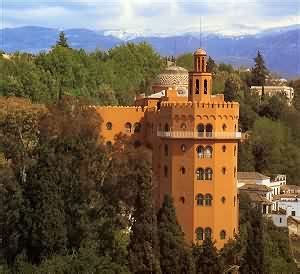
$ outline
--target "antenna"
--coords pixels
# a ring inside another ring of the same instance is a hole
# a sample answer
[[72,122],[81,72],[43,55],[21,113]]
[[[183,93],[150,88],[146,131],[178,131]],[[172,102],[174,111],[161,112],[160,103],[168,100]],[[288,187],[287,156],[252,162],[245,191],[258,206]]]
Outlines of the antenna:
[[202,47],[202,17],[201,15],[199,19],[200,21],[200,25],[199,28],[200,26],[199,39],[199,44],[201,49]]

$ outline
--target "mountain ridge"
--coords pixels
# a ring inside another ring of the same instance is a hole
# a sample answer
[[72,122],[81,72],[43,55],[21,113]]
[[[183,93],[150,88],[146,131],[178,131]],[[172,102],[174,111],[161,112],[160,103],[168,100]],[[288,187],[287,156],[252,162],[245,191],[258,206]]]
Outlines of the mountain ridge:
[[[262,31],[256,34],[252,34],[237,36],[229,36],[206,32],[202,36],[202,46],[208,50],[209,55],[218,62],[226,62],[238,66],[252,66],[257,50],[261,51],[265,58],[267,66],[273,71],[278,73],[286,77],[300,75],[300,25],[293,25],[286,27],[278,28]],[[124,39],[120,39],[107,30],[96,31],[82,28],[73,28],[64,30],[71,46],[75,48],[82,48],[88,51],[91,51],[96,49],[107,50],[123,43],[130,42],[136,43],[145,41],[152,45],[159,54],[166,56],[174,55],[176,56],[188,52],[193,52],[199,45],[199,34],[190,32],[177,35],[164,36],[164,35],[134,35],[129,39],[124,36]],[[17,51],[35,53],[48,50],[56,43],[60,29],[42,27],[38,26],[26,26],[24,27],[0,29],[0,48],[6,52],[11,53]]]

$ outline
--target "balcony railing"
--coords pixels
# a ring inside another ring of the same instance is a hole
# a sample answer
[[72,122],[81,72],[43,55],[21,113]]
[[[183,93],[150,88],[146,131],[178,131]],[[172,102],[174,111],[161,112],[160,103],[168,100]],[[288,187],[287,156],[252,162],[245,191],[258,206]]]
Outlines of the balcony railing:
[[201,139],[240,139],[241,137],[241,132],[207,132],[187,131],[157,131],[157,136],[159,137],[172,138],[178,138],[178,139],[182,138]]

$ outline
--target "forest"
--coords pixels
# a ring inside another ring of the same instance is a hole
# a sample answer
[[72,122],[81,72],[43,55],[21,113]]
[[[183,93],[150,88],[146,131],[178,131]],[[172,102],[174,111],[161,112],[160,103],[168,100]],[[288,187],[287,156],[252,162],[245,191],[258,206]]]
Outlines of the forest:
[[[248,197],[240,197],[240,233],[219,251],[208,236],[202,244],[187,244],[184,240],[184,235],[177,221],[172,197],[166,196],[161,208],[157,211],[153,206],[152,187],[151,152],[145,147],[133,147],[124,135],[118,136],[113,146],[107,146],[99,136],[98,128],[101,124],[101,118],[91,105],[122,104],[132,104],[135,95],[141,92],[150,92],[151,80],[165,67],[165,58],[161,57],[147,44],[125,44],[109,51],[88,53],[70,48],[63,33],[50,51],[35,55],[16,53],[9,59],[0,56],[1,77],[0,83],[0,273],[175,273],[220,273],[238,264],[242,273],[294,272],[295,267],[289,247],[287,231],[275,227],[261,216],[259,209],[249,207]],[[258,170],[266,174],[287,173],[289,182],[297,182],[300,151],[299,100],[297,95],[293,107],[286,106],[284,98],[258,98],[249,93],[249,85],[254,77],[263,81],[260,69],[242,73],[225,64],[216,64],[210,57],[209,66],[216,83],[216,91],[223,89],[226,100],[237,100],[241,103],[240,123],[241,131],[250,133],[247,141],[240,145],[239,158],[240,170]],[[186,67],[190,65],[190,55],[177,57],[177,64]],[[300,80],[291,83],[299,95]],[[258,60],[257,67],[263,65],[263,60]]]

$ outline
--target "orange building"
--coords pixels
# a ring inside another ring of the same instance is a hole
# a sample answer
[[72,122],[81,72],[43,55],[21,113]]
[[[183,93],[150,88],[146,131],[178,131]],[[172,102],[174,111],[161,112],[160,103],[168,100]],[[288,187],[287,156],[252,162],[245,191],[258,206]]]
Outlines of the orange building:
[[[155,199],[158,206],[162,203],[165,194],[169,194],[173,197],[178,220],[184,232],[187,242],[201,241],[206,237],[212,237],[216,242],[217,248],[221,248],[238,230],[237,175],[237,152],[238,141],[242,134],[238,130],[239,104],[235,102],[225,103],[223,95],[212,95],[212,74],[206,71],[206,63],[207,53],[202,49],[198,49],[194,54],[194,70],[188,73],[187,79],[183,76],[184,70],[176,70],[176,74],[180,74],[180,90],[176,86],[176,76],[172,75],[172,86],[165,86],[166,78],[161,85],[156,82],[154,91],[158,92],[147,97],[143,96],[136,99],[134,107],[99,107],[98,110],[104,121],[101,132],[103,137],[109,142],[113,141],[115,135],[121,132],[132,136],[134,142],[140,142],[152,148],[153,162],[153,171],[158,183],[155,189]],[[187,82],[187,90],[182,89],[185,78]]]

